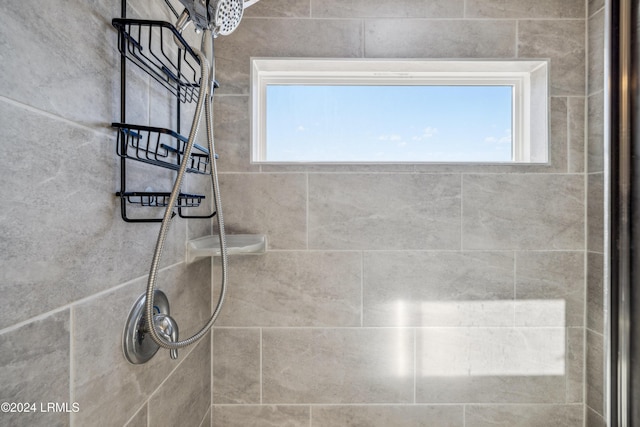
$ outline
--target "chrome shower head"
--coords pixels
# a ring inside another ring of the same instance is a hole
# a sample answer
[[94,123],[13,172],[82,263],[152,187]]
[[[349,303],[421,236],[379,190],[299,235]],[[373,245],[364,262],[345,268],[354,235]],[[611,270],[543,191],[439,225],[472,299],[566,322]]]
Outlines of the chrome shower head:
[[212,21],[213,26],[212,30],[214,37],[218,35],[230,35],[238,26],[242,18],[244,9],[243,0],[217,0],[215,7],[214,18]]
[[221,35],[230,35],[238,26],[243,16],[244,9],[256,3],[259,0],[180,0],[185,7],[186,14],[188,14],[188,20],[182,18],[186,16],[184,11],[180,20],[179,30],[185,27],[190,21],[194,23],[196,30],[211,30],[214,37]]

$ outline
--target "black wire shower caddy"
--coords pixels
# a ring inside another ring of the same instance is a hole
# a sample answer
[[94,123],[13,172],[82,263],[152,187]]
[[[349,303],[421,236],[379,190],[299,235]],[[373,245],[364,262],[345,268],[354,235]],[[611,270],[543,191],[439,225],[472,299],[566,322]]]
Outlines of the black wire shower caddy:
[[[187,161],[187,173],[206,174],[210,173],[210,152],[196,143],[188,159],[184,156],[187,140],[180,132],[181,104],[196,102],[201,88],[200,62],[196,54],[172,24],[162,21],[134,19],[126,19],[126,0],[122,0],[122,18],[114,18],[111,23],[118,31],[118,48],[121,55],[120,122],[111,124],[117,131],[116,151],[120,159],[120,190],[115,195],[120,198],[122,219],[127,222],[162,222],[161,218],[147,217],[143,218],[131,217],[127,211],[127,206],[158,207],[167,207],[170,192],[142,191],[128,191],[126,182],[128,161],[135,161],[177,171],[183,163]],[[174,96],[176,103],[176,130],[127,123],[126,116],[127,62],[136,65]],[[199,207],[205,195],[179,193],[175,206],[178,215],[183,218],[210,218],[216,215],[215,211],[208,215],[189,215],[182,209]]]

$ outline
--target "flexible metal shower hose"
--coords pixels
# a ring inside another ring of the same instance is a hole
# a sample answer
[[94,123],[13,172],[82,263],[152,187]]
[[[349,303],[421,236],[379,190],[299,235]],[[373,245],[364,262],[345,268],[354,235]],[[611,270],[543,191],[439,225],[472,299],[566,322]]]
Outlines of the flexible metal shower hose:
[[[206,54],[201,51],[193,49],[198,56],[201,66],[201,86],[192,125],[183,157],[169,200],[161,225],[154,253],[147,286],[145,306],[145,320],[152,340],[161,347],[167,349],[177,349],[185,347],[199,341],[212,327],[220,312],[226,293],[227,271],[227,252],[225,231],[215,154],[215,149],[213,133],[212,88],[214,70],[211,66]],[[168,341],[157,333],[153,319],[154,294],[156,286],[158,268],[170,223],[174,214],[173,209],[180,192],[181,186],[188,162],[199,128],[203,105],[204,103],[209,154],[211,165],[210,174],[213,190],[220,242],[222,264],[221,271],[221,287],[217,304],[208,322],[195,334],[189,338],[174,342]],[[203,35],[203,50],[208,53],[212,51],[212,35],[210,30],[206,30]],[[210,58],[213,62],[213,54]]]

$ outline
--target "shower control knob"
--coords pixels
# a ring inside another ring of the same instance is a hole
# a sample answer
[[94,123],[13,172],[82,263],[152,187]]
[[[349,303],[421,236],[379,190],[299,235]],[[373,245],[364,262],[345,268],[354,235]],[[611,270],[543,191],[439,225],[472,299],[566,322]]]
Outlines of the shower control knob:
[[[178,328],[177,324],[173,318],[166,314],[158,314],[154,316],[154,323],[157,331],[159,335],[166,340],[172,342],[178,342]],[[171,359],[177,359],[178,355],[178,349],[170,349],[170,355]]]

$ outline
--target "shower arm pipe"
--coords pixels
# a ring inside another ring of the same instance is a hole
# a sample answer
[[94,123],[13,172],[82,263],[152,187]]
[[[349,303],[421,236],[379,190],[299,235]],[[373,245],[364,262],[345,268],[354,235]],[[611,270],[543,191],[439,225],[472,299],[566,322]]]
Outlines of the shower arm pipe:
[[[182,348],[197,342],[209,331],[219,314],[225,296],[227,276],[227,254],[223,221],[217,175],[213,136],[211,103],[212,89],[210,64],[206,54],[201,51],[193,49],[200,61],[201,67],[201,87],[191,128],[184,156],[188,158],[195,142],[199,127],[203,105],[205,106],[207,125],[207,134],[212,165],[211,178],[215,195],[214,199],[219,229],[222,260],[222,282],[218,303],[208,322],[195,334],[189,338],[173,342],[165,339],[159,335],[153,320],[154,293],[156,286],[158,268],[169,226],[174,215],[173,209],[179,193],[188,162],[182,162],[171,193],[162,221],[149,275],[146,293],[145,308],[145,319],[150,337],[160,347],[172,350]],[[210,30],[205,30],[203,37],[203,50],[211,52],[212,35]]]

